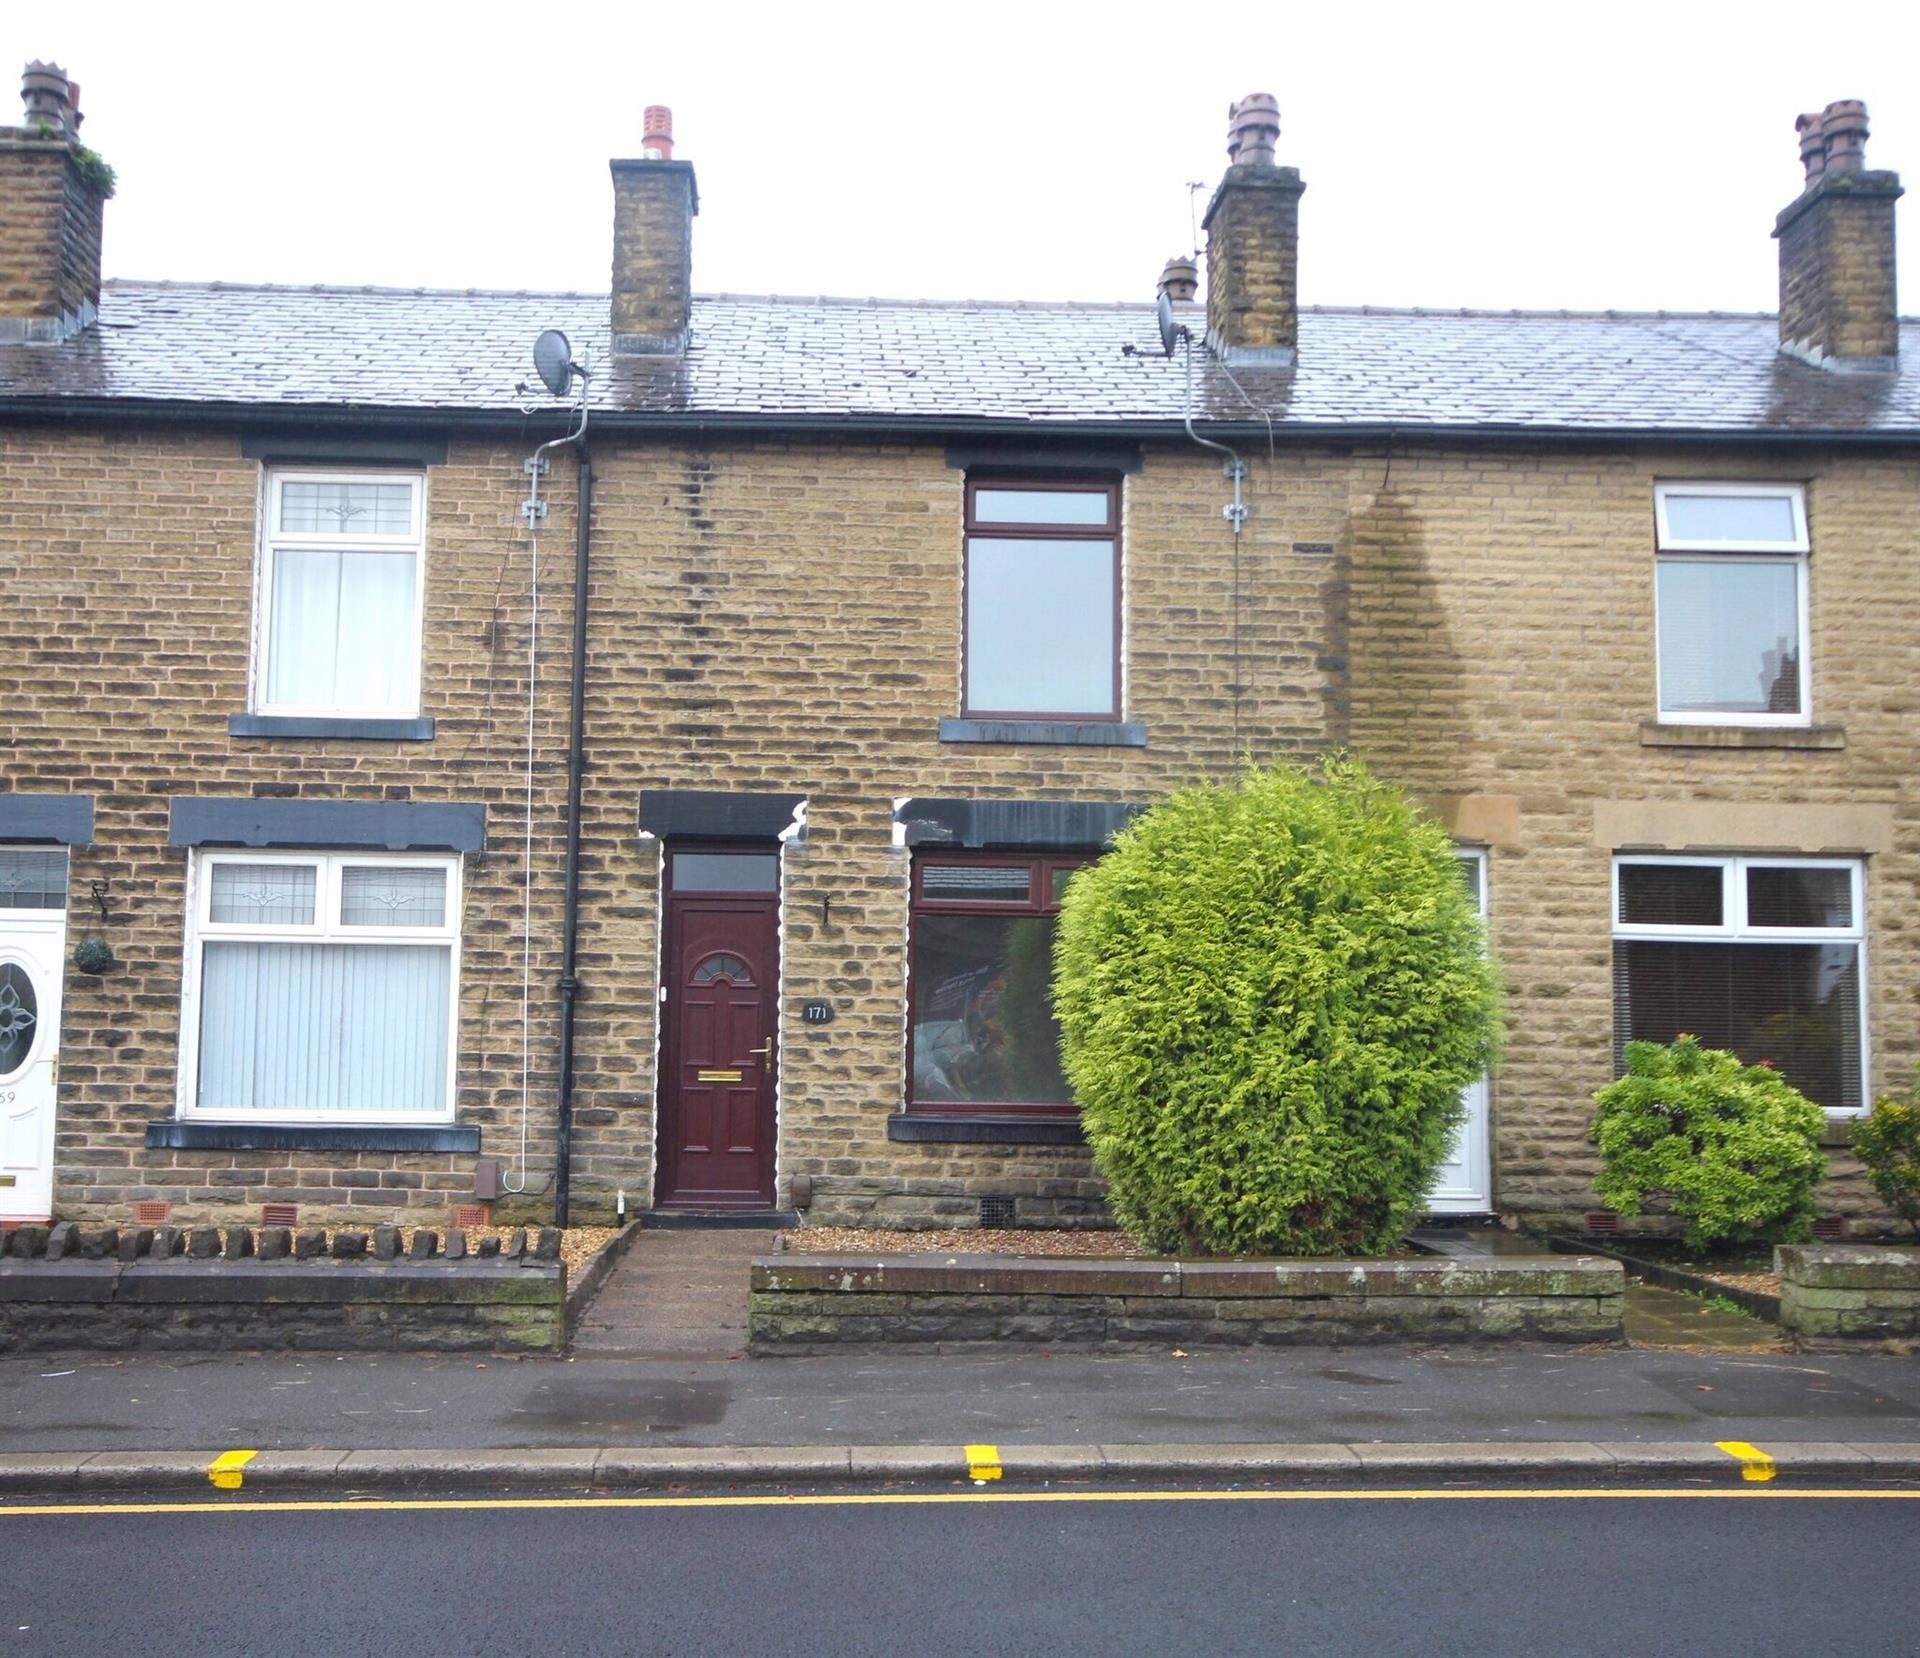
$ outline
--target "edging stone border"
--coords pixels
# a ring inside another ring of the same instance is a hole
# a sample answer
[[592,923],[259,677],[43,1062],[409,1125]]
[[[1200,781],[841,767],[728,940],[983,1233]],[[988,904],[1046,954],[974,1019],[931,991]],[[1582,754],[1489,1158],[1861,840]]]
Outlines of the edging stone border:
[[0,1351],[149,1350],[488,1351],[559,1352],[565,1337],[566,1272],[557,1229],[541,1229],[530,1247],[524,1230],[470,1249],[464,1231],[438,1231],[417,1227],[404,1255],[398,1227],[382,1226],[367,1232],[242,1228],[85,1228],[65,1224],[16,1230],[0,1263]]
[[1782,1282],[1780,1323],[1784,1330],[1802,1338],[1862,1340],[1920,1336],[1920,1249],[1850,1245],[1782,1245],[1774,1251]]
[[628,1222],[589,1259],[567,1288],[565,1307],[566,1330],[569,1342],[583,1313],[614,1268],[632,1246],[641,1231],[640,1222],[633,1220]]
[[1778,1324],[1781,1317],[1781,1296],[1728,1283],[1708,1275],[1637,1254],[1624,1248],[1553,1234],[1546,1239],[1553,1249],[1573,1254],[1592,1254],[1618,1261],[1647,1283],[1679,1292],[1727,1299],[1756,1319]]
[[1623,1339],[1624,1272],[1615,1261],[1589,1257],[1472,1261],[1074,1259],[975,1255],[788,1255],[755,1259],[750,1278],[749,1351],[757,1355],[925,1344],[1026,1343],[1051,1347],[1105,1348],[1455,1341],[1617,1342]]

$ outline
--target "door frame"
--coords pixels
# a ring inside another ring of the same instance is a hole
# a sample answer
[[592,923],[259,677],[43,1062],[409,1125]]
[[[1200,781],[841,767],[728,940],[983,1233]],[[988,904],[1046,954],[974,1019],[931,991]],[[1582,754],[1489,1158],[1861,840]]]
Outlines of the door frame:
[[[0,909],[0,948],[13,938],[26,937],[52,941],[45,989],[51,990],[52,1018],[47,1017],[49,996],[40,995],[32,1056],[15,1078],[16,1084],[42,1065],[49,1065],[47,1117],[42,1134],[42,1149],[45,1160],[46,1203],[21,1207],[15,1187],[0,1188],[0,1221],[9,1225],[50,1221],[57,1178],[57,1142],[59,1107],[58,1061],[63,1031],[68,906],[57,909]],[[56,849],[67,856],[68,880],[72,880],[69,848],[61,846]],[[37,844],[18,848],[38,852],[51,849]]]
[[[656,1029],[651,1208],[725,1208],[753,1212],[775,1209],[779,1190],[784,1062],[787,1044],[784,1023],[784,840],[750,841],[675,837],[661,842],[659,873],[659,942],[655,995]],[[763,1188],[759,1194],[733,1202],[681,1206],[668,1201],[670,1101],[678,1112],[678,1006],[670,993],[677,979],[681,931],[676,900],[683,897],[716,904],[736,903],[743,910],[771,905],[773,962],[771,1031],[774,1045],[766,1123],[769,1133]],[[776,876],[771,892],[712,892],[697,888],[681,894],[672,887],[673,856],[677,852],[773,856]]]
[[[1491,1154],[1491,1116],[1492,1080],[1491,1073],[1482,1073],[1464,1089],[1468,1112],[1459,1132],[1466,1175],[1462,1186],[1443,1196],[1437,1186],[1425,1201],[1427,1214],[1439,1216],[1479,1216],[1494,1213]],[[1479,911],[1484,925],[1490,914],[1490,850],[1483,846],[1457,845],[1452,849],[1457,860],[1478,865]]]

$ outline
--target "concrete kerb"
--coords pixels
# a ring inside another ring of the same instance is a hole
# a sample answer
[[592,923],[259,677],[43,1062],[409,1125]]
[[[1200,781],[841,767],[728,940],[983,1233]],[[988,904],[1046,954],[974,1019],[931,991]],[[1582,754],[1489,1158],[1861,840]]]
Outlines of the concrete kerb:
[[[281,1494],[594,1492],[612,1495],[760,1485],[883,1486],[923,1482],[988,1484],[1010,1491],[1061,1482],[1149,1485],[1166,1480],[1311,1484],[1494,1485],[1547,1480],[1569,1485],[1633,1482],[1741,1483],[1747,1472],[1741,1456],[1704,1442],[1503,1442],[657,1447],[418,1450],[299,1450],[0,1454],[0,1497],[75,1497],[134,1492],[217,1496],[223,1491]],[[1771,1442],[1757,1448],[1788,1485],[1816,1479],[1849,1483],[1920,1482],[1920,1442],[1808,1442]],[[215,1461],[232,1465],[237,1454],[244,1463],[216,1482]]]

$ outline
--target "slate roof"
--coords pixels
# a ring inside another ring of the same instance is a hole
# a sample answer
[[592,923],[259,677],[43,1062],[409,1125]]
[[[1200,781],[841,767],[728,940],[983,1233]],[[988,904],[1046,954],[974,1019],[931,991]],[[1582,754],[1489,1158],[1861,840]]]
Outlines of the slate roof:
[[[145,405],[495,417],[554,406],[531,372],[530,344],[542,328],[563,327],[594,372],[590,395],[597,417],[617,422],[842,422],[861,425],[1177,428],[1183,415],[1183,356],[1162,357],[1152,305],[905,301],[720,295],[695,300],[691,346],[679,361],[610,356],[605,295],[211,285],[118,281],[107,284],[97,324],[60,345],[0,345],[0,410]],[[1195,349],[1192,399],[1196,419],[1256,429],[1459,429],[1551,433],[1920,435],[1920,320],[1902,323],[1904,373],[1861,376],[1826,372],[1780,355],[1771,316],[1738,314],[1445,312],[1315,308],[1302,313],[1298,368],[1226,367]],[[1180,308],[1199,332],[1201,307]]]

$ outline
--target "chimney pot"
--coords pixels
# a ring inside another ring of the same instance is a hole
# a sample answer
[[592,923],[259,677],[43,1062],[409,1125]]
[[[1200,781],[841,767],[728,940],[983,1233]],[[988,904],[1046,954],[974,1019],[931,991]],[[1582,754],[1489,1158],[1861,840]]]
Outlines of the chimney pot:
[[1866,106],[1861,100],[1842,100],[1829,104],[1823,113],[1822,122],[1825,144],[1825,171],[1830,172],[1859,172],[1865,167],[1864,146],[1869,133]]
[[1158,292],[1176,301],[1192,301],[1198,292],[1198,270],[1195,260],[1185,256],[1174,256],[1166,261],[1158,285]]
[[1272,94],[1255,92],[1229,106],[1228,156],[1231,165],[1274,165],[1280,126],[1278,101]]
[[1823,116],[1818,113],[1804,113],[1797,118],[1795,125],[1800,138],[1800,150],[1805,173],[1805,184],[1811,186],[1823,175],[1826,165],[1826,144]]
[[647,106],[643,112],[643,159],[671,160],[673,151],[672,112],[668,106]]
[[57,65],[34,60],[26,65],[22,77],[21,95],[25,110],[25,123],[28,129],[37,129],[43,122],[50,130],[50,137],[76,137],[81,118],[78,108],[78,87],[69,81],[64,71]]

